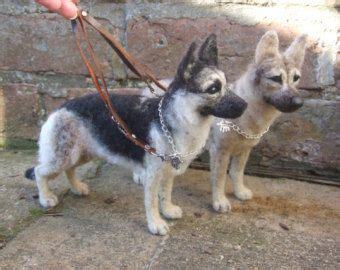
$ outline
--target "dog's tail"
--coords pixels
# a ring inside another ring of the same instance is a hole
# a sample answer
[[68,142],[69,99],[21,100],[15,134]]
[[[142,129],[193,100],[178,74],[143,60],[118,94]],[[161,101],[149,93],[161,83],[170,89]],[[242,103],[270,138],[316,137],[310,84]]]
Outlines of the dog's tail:
[[36,180],[35,173],[34,169],[36,168],[33,167],[28,169],[25,171],[25,176],[27,179],[35,181]]

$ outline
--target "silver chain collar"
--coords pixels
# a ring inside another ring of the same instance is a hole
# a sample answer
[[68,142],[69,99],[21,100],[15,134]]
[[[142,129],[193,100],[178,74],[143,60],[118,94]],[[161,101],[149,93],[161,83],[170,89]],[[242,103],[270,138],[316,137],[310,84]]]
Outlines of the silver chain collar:
[[162,106],[164,97],[162,97],[158,105],[158,111],[160,120],[161,128],[165,137],[166,137],[172,149],[172,154],[168,155],[170,159],[172,166],[178,169],[180,164],[184,162],[183,159],[184,158],[189,156],[198,154],[201,150],[202,149],[183,154],[178,151],[174,142],[174,140],[170,132],[165,123],[164,118],[162,112]]
[[264,132],[257,134],[250,134],[241,129],[240,127],[230,121],[226,120],[222,120],[216,124],[220,127],[220,131],[224,133],[230,131],[231,129],[247,139],[259,139],[265,134],[269,131],[269,126]]

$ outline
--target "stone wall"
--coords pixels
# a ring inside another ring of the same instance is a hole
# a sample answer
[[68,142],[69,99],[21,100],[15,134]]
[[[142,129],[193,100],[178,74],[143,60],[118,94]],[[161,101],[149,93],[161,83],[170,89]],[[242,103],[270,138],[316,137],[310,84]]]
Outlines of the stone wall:
[[[129,0],[125,1],[83,0],[81,5],[110,29],[139,60],[149,66],[159,78],[172,77],[179,61],[190,42],[194,40],[202,41],[209,33],[214,32],[218,35],[218,42],[220,54],[220,64],[230,80],[235,80],[245,69],[253,57],[256,43],[264,32],[271,28],[278,31],[282,49],[288,46],[294,37],[301,33],[308,33],[310,40],[300,86],[306,104],[299,112],[282,116],[274,125],[253,153],[248,168],[249,172],[297,177],[306,179],[315,178],[336,180],[339,176],[340,160],[340,115],[339,111],[340,97],[340,69],[338,0],[235,0],[231,1],[217,0],[195,0],[187,1],[173,0],[155,1]],[[93,90],[90,79],[77,51],[70,27],[70,23],[56,15],[48,12],[30,0],[3,0],[0,5],[0,136],[2,145],[10,147],[26,147],[37,139],[39,128],[50,111],[67,99]],[[132,74],[128,72],[111,50],[99,37],[94,44],[111,87],[131,85],[139,85]],[[97,33],[90,32],[92,39],[98,37]]]

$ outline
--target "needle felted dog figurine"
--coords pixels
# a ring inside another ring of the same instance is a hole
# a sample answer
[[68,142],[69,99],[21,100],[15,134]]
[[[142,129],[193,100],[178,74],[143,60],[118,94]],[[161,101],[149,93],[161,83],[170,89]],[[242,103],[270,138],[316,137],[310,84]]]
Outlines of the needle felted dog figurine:
[[117,111],[133,132],[140,138],[156,149],[159,154],[176,157],[179,164],[162,161],[159,157],[151,155],[135,145],[123,135],[111,118],[106,108],[98,95],[88,95],[70,100],[50,115],[48,119],[42,128],[39,141],[39,165],[26,171],[26,178],[35,179],[39,190],[39,199],[42,206],[47,207],[54,207],[58,202],[57,196],[51,192],[48,186],[48,181],[65,171],[74,193],[81,195],[89,194],[88,186],[77,178],[75,174],[76,167],[96,157],[104,159],[110,163],[119,164],[133,170],[144,177],[145,207],[149,231],[153,234],[165,235],[169,229],[166,221],[162,219],[160,212],[165,218],[174,219],[182,217],[182,209],[171,202],[171,194],[174,177],[184,172],[190,163],[205,145],[215,116],[223,118],[235,118],[242,114],[247,105],[243,100],[230,92],[226,93],[226,81],[225,74],[217,68],[217,53],[216,36],[211,34],[196,53],[196,43],[192,44],[179,66],[175,77],[164,96],[156,98],[148,98],[137,95],[127,95],[111,94],[110,98]]
[[[243,180],[244,170],[250,151],[259,141],[261,137],[269,128],[275,119],[283,112],[292,112],[298,109],[303,105],[303,101],[298,97],[297,85],[300,77],[300,70],[304,59],[307,36],[303,35],[296,38],[284,53],[279,53],[279,40],[276,32],[272,31],[268,31],[261,39],[258,44],[256,49],[254,63],[250,65],[247,71],[236,81],[233,92],[244,99],[248,104],[247,110],[241,117],[230,122],[222,122],[215,120],[211,133],[208,145],[210,153],[210,158],[213,208],[217,211],[222,212],[230,211],[231,206],[225,194],[226,173],[230,162],[229,173],[232,180],[233,189],[235,196],[241,200],[247,200],[252,198],[252,191],[245,186]],[[220,129],[227,132],[223,133]]]

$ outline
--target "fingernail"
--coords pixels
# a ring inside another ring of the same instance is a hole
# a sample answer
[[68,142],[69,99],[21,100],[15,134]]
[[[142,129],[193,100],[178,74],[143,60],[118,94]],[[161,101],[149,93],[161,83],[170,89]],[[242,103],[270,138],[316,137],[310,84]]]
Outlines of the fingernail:
[[74,17],[73,15],[72,19],[71,17],[70,20],[74,20],[78,17],[78,13],[76,13]]

